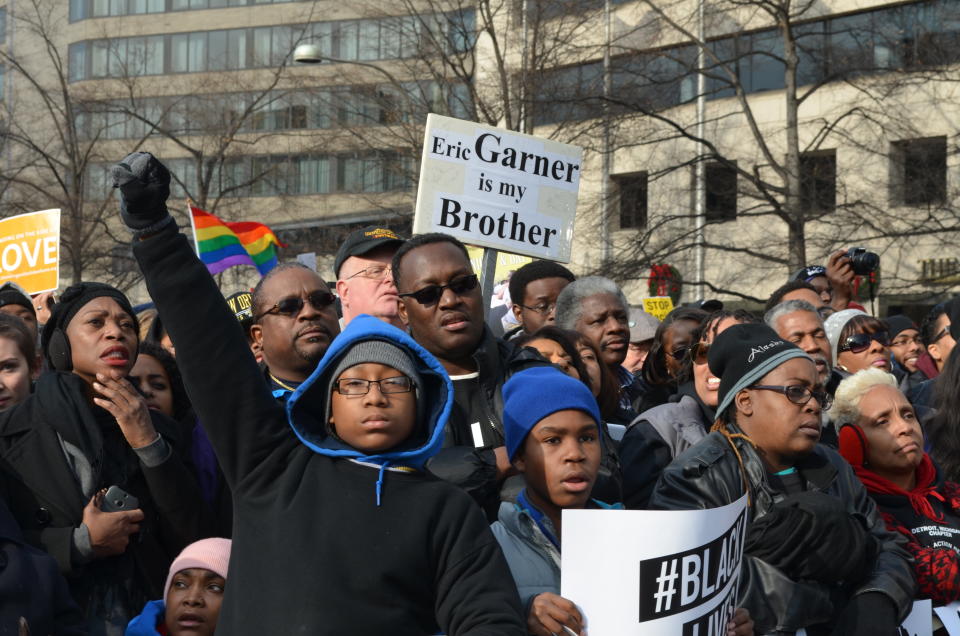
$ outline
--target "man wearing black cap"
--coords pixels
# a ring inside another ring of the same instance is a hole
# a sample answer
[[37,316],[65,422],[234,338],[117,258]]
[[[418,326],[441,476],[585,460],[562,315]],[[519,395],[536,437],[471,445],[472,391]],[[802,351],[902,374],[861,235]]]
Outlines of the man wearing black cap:
[[376,226],[368,226],[350,234],[337,252],[334,264],[334,272],[337,277],[336,290],[341,302],[344,328],[355,317],[362,314],[368,314],[400,328],[404,327],[398,316],[398,298],[391,268],[391,259],[404,241],[390,229]]
[[895,315],[884,319],[890,344],[890,348],[896,363],[893,372],[900,382],[900,388],[906,394],[928,378],[918,366],[919,359],[925,352],[918,327],[909,317],[902,315]]
[[0,312],[11,314],[23,320],[36,341],[38,335],[38,326],[36,310],[32,300],[20,286],[10,281],[0,286]]

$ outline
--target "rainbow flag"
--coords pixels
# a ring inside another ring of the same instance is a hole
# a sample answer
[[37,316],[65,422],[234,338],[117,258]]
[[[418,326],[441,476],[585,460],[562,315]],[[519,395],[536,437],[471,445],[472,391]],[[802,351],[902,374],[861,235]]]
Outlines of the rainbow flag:
[[189,205],[198,255],[211,274],[216,274],[230,267],[243,264],[254,265],[262,276],[272,269],[278,262],[276,246],[285,247],[268,226],[255,222],[224,222],[214,215],[193,206]]

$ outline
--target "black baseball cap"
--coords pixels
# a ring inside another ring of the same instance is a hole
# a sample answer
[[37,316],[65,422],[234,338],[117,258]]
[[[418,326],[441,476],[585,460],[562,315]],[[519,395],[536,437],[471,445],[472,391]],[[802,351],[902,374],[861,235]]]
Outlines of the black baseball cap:
[[230,295],[225,300],[237,319],[245,328],[252,324],[253,319],[252,306],[252,294],[248,291],[241,291]]
[[334,263],[334,273],[339,279],[339,270],[346,259],[352,256],[362,256],[377,248],[384,246],[391,246],[398,247],[404,243],[404,239],[388,228],[377,226],[368,226],[350,233],[337,252]]

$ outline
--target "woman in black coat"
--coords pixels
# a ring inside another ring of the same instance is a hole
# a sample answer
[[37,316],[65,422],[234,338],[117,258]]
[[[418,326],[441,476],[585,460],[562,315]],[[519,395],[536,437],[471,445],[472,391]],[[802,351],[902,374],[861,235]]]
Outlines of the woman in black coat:
[[[44,329],[41,341],[48,371],[42,374],[31,397],[0,415],[0,461],[6,499],[27,540],[55,558],[83,612],[89,634],[120,634],[147,600],[159,596],[170,562],[184,546],[201,537],[201,520],[207,517],[195,480],[180,459],[176,424],[151,410],[126,378],[135,361],[138,345],[137,324],[130,303],[119,290],[99,283],[81,283],[66,290]],[[114,485],[136,498],[137,504],[117,513],[103,510],[103,491]]]

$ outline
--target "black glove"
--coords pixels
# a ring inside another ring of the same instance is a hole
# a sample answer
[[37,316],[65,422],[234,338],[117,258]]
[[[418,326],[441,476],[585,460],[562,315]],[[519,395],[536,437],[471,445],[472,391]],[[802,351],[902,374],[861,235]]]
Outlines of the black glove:
[[868,592],[852,597],[840,614],[832,632],[832,636],[896,636],[898,632],[897,610],[891,598],[880,592]]
[[121,215],[125,224],[138,236],[155,232],[174,221],[166,207],[166,201],[169,195],[170,174],[166,167],[150,153],[136,152],[130,154],[111,168],[113,186],[121,191]]
[[804,492],[791,495],[773,506],[767,514],[755,520],[748,529],[745,549],[747,553],[776,567],[795,580],[813,580],[828,584],[861,582],[872,570],[880,545],[858,518],[848,513],[842,501],[833,496],[817,492]]

